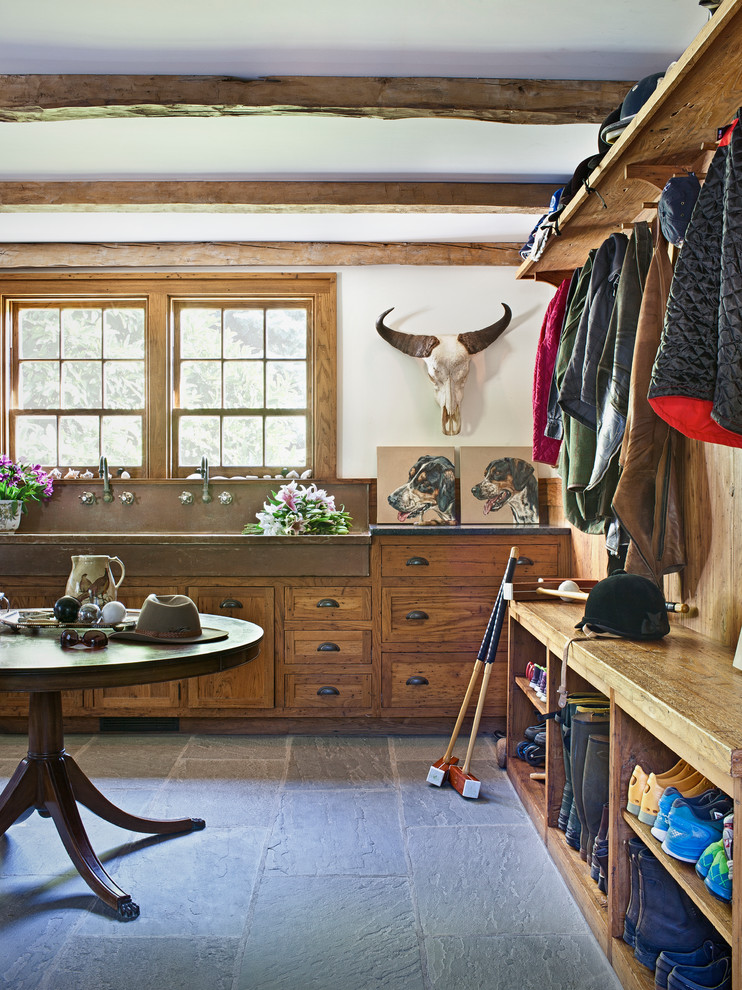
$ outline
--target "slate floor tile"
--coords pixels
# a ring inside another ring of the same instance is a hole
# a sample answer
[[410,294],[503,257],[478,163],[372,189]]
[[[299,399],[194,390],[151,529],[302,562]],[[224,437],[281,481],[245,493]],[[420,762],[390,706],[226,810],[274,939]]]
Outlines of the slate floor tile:
[[386,990],[423,990],[422,962],[407,878],[356,878],[348,877],[288,878],[269,875],[263,881],[259,889],[236,990],[366,990],[370,987],[382,987]]
[[480,935],[542,933],[579,933],[585,930],[586,924],[533,827],[529,824],[501,826],[418,827],[408,829],[408,843],[422,926],[425,935]]
[[425,825],[504,824],[523,824],[530,821],[505,772],[493,762],[478,761],[475,774],[481,781],[480,796],[476,799],[463,798],[447,781],[440,787],[425,783],[430,764],[406,761],[396,763],[403,805],[405,823],[409,826]]
[[77,761],[83,771],[100,789],[137,786],[146,786],[154,780],[160,782],[169,775],[185,749],[188,741],[187,737],[165,734],[160,735],[147,733],[142,735],[128,734],[104,734],[96,737],[87,745]]
[[389,746],[387,738],[331,737],[299,736],[292,740],[287,781],[287,787],[356,787],[371,786],[375,788],[394,785]]
[[345,874],[370,875],[407,874],[407,867],[396,793],[392,791],[335,789],[304,792],[288,791],[284,794],[275,828],[271,837],[266,862],[266,870],[297,876]]
[[139,988],[157,988],[168,990],[231,990],[235,955],[239,944],[237,939],[207,938],[93,937],[77,937],[61,956],[54,978],[54,990],[100,990],[125,986]]
[[427,967],[431,990],[480,990],[485,987],[529,990],[621,990],[621,985],[591,934],[573,935],[534,935],[518,936],[427,938],[426,943]]
[[181,759],[159,793],[150,811],[152,816],[158,818],[199,817],[204,819],[209,827],[241,826],[246,825],[271,827],[277,814],[283,783],[283,763],[273,760],[253,760],[249,762],[233,759],[208,760],[204,759]]
[[287,760],[291,741],[290,736],[230,735],[213,734],[193,736],[188,740],[183,753],[184,758],[219,760],[242,759],[249,762],[267,760]]

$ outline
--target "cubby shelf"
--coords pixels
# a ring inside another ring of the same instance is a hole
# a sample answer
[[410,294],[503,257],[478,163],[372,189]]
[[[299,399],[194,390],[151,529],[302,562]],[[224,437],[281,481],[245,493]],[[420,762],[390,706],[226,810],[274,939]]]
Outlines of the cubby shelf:
[[725,940],[731,944],[732,936],[732,915],[731,906],[713,897],[707,890],[703,881],[696,872],[694,865],[676,860],[663,851],[660,842],[652,835],[650,826],[644,824],[631,814],[624,812],[624,819],[682,888],[712,923]]
[[[527,662],[540,656],[547,667],[547,710],[556,710],[562,650],[573,637],[579,607],[570,604],[511,601],[509,607],[508,739],[508,775],[551,856],[626,990],[653,990],[653,973],[640,965],[620,936],[630,895],[631,873],[626,847],[629,838],[638,834],[667,872],[690,897],[732,948],[733,989],[742,990],[742,895],[736,891],[731,906],[711,896],[691,864],[682,863],[667,855],[648,827],[624,810],[629,777],[637,763],[643,766],[672,766],[680,757],[699,769],[741,807],[742,799],[742,678],[732,667],[732,651],[677,624],[662,641],[640,641],[588,639],[572,642],[568,658],[567,691],[597,689],[611,699],[610,821],[607,896],[599,891],[579,853],[566,844],[564,835],[556,826],[564,777],[560,731],[552,722],[548,722],[545,787],[531,780],[529,766],[513,755],[533,712],[533,694],[524,675]],[[735,851],[736,873],[742,872],[742,842]],[[722,709],[718,697],[726,699]]]
[[536,710],[542,715],[547,712],[547,707],[545,701],[542,701],[530,686],[529,680],[525,677],[516,677],[515,682]]

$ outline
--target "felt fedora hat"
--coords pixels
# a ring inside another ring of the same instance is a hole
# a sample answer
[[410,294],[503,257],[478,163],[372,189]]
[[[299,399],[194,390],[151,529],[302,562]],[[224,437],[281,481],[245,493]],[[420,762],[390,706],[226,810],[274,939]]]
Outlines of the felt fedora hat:
[[109,638],[148,642],[171,643],[193,643],[213,641],[228,638],[227,633],[217,629],[202,628],[196,604],[186,595],[164,595],[150,594],[144,601],[134,629],[124,630],[111,634]]

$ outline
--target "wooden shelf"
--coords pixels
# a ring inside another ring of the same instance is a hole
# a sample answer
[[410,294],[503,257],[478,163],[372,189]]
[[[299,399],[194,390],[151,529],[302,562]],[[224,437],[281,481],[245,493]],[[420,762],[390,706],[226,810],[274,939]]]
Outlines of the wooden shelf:
[[608,955],[607,896],[600,891],[596,882],[591,878],[589,864],[581,858],[579,852],[566,843],[565,835],[561,830],[554,828],[547,828],[546,846],[560,873],[571,892],[605,954]]
[[657,201],[660,193],[645,166],[671,166],[677,173],[692,167],[702,172],[706,157],[704,149],[715,142],[717,128],[729,122],[737,112],[740,99],[738,75],[740,49],[742,45],[742,0],[725,0],[683,55],[671,65],[652,98],[646,103],[590,176],[589,183],[600,195],[581,189],[566,207],[559,220],[560,236],[551,236],[539,261],[524,261],[517,273],[518,278],[533,278],[557,284],[585,261],[590,249],[597,248],[610,233],[632,224],[644,213],[647,200]]
[[528,699],[535,709],[541,714],[546,714],[547,710],[546,702],[541,700],[530,686],[530,682],[527,678],[519,676],[515,678],[515,682]]
[[509,757],[507,768],[509,777],[515,789],[529,816],[533,821],[542,839],[545,840],[546,824],[545,791],[543,782],[532,780],[529,774],[540,768],[535,768],[516,757]]
[[611,938],[610,955],[611,962],[625,990],[655,990],[654,971],[638,963],[634,955],[633,949],[621,938]]
[[732,915],[731,906],[713,897],[708,891],[703,881],[696,872],[693,864],[685,863],[675,859],[663,851],[660,842],[652,835],[650,826],[644,824],[627,812],[623,812],[624,819],[698,907],[711,922],[726,941],[731,944],[732,940]]

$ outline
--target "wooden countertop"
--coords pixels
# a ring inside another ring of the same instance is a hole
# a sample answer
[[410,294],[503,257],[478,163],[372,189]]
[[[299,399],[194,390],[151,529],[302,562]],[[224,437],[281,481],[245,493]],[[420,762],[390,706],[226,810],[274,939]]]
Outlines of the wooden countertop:
[[[608,696],[612,694],[620,707],[676,752],[680,742],[684,750],[695,753],[694,765],[718,784],[721,774],[742,777],[742,672],[732,667],[733,651],[682,626],[674,616],[670,615],[671,633],[662,639],[641,641],[613,638],[579,639],[570,646],[569,666]],[[559,664],[567,641],[583,635],[575,626],[584,613],[583,603],[569,604],[557,600],[546,602],[510,601],[510,616],[547,646]]]

